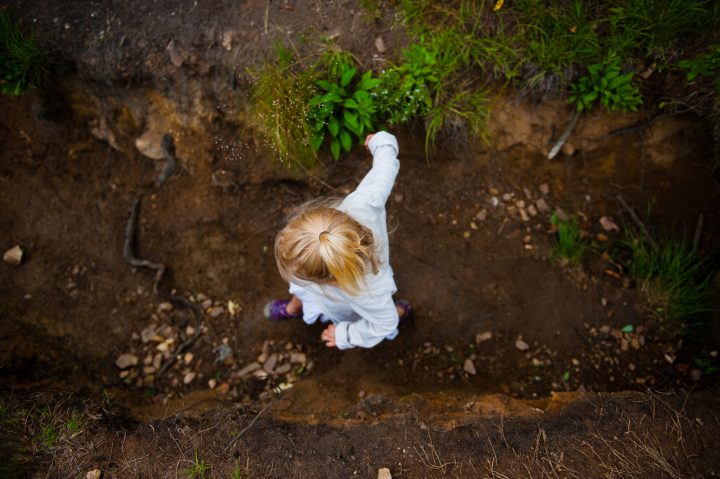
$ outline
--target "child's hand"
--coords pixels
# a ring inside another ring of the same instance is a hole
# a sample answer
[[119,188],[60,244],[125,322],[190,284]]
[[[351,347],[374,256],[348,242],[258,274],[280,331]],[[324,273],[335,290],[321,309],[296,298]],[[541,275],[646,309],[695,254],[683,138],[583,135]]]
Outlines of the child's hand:
[[374,135],[375,134],[368,134],[366,138],[364,144],[365,148],[368,149],[369,149],[369,143]]
[[335,333],[336,327],[333,323],[324,330],[321,336],[321,340],[325,341],[327,347],[336,347],[335,337]]

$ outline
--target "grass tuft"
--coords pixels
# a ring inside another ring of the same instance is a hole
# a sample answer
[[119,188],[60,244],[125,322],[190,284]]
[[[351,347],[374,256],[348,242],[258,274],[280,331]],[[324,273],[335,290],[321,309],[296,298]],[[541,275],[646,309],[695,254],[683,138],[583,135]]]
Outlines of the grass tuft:
[[32,36],[25,36],[20,29],[19,25],[11,19],[7,12],[0,10],[0,91],[5,94],[12,95],[21,95],[38,84],[47,62],[46,56],[38,46]]
[[198,454],[196,449],[195,456],[193,465],[189,467],[185,470],[185,474],[188,479],[205,479],[207,474],[210,469],[210,465],[203,460],[199,459]]
[[712,299],[711,276],[706,273],[704,261],[697,254],[685,241],[678,241],[667,238],[658,243],[658,248],[653,248],[643,236],[631,231],[627,242],[632,254],[628,266],[630,274],[637,279],[642,290],[659,313],[668,320],[690,326],[698,323],[704,316],[712,311]]
[[571,217],[566,219],[561,219],[555,211],[551,217],[551,224],[555,227],[557,235],[557,242],[554,246],[551,255],[551,259],[559,259],[562,261],[576,266],[580,264],[587,249],[587,246],[583,240],[580,228],[575,217]]

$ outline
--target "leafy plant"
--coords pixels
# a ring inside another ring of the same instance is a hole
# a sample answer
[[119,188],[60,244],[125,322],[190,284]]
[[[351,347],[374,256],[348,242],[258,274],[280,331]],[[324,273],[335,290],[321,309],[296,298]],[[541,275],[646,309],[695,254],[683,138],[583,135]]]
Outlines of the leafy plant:
[[555,227],[557,235],[557,242],[554,247],[551,256],[554,259],[560,258],[562,260],[574,265],[578,265],[582,259],[587,247],[582,238],[581,230],[575,217],[571,217],[567,219],[561,219],[555,211],[551,216],[551,224]]
[[0,10],[0,91],[5,94],[12,95],[20,95],[38,83],[47,61],[44,53],[37,45],[33,37],[26,37],[21,31],[17,23],[13,22],[5,11]]
[[85,420],[82,415],[78,414],[73,414],[69,421],[66,424],[68,431],[72,434],[78,433],[81,430],[85,423]]
[[712,45],[708,53],[701,54],[691,59],[686,59],[682,60],[677,64],[681,68],[687,70],[687,80],[691,81],[695,80],[697,76],[702,75],[706,77],[715,77],[720,69],[720,45]]
[[694,362],[702,372],[703,375],[710,375],[720,370],[718,367],[713,365],[711,360],[706,358],[694,358]]
[[203,460],[199,459],[198,454],[196,449],[195,453],[194,464],[185,470],[186,477],[189,479],[205,479],[207,474],[210,469],[210,465]]
[[371,94],[372,90],[378,85],[379,80],[373,77],[371,71],[365,72],[358,81],[354,81],[358,69],[345,62],[340,62],[339,77],[335,83],[321,78],[315,83],[323,91],[309,100],[308,106],[312,109],[310,116],[313,127],[312,147],[316,151],[320,149],[328,134],[330,139],[330,148],[332,155],[336,161],[339,157],[342,149],[349,152],[354,142],[351,133],[357,138],[358,142],[364,142],[364,134],[374,129],[376,113],[376,105]]
[[231,472],[230,477],[232,479],[242,479],[242,473],[241,468],[240,466],[236,464],[233,468]]
[[262,138],[276,153],[280,161],[289,164],[297,164],[304,167],[312,167],[317,160],[316,150],[312,146],[313,131],[309,122],[311,110],[308,104],[315,93],[315,78],[313,72],[297,68],[289,51],[277,43],[276,48],[276,61],[267,64],[256,74],[257,80],[252,93],[252,115]]
[[390,124],[402,124],[417,116],[424,115],[432,108],[433,102],[431,92],[436,89],[439,81],[437,62],[437,51],[429,49],[427,45],[421,43],[413,45],[403,51],[405,61],[394,67],[385,70],[380,77],[380,84],[375,95],[379,104],[379,108]]
[[705,271],[704,263],[686,242],[667,239],[660,242],[655,249],[645,238],[634,232],[630,232],[627,243],[632,251],[628,266],[630,274],[638,280],[642,289],[655,306],[657,311],[670,320],[685,323],[696,322],[704,315],[712,311],[711,300],[712,296],[711,278]]
[[46,448],[50,448],[56,445],[59,438],[59,434],[56,428],[52,425],[46,425],[42,427],[39,437],[41,444]]
[[633,72],[622,73],[619,57],[611,50],[603,62],[594,64],[588,67],[588,76],[581,77],[578,82],[571,85],[571,94],[568,101],[575,104],[577,111],[590,110],[598,99],[608,110],[636,111],[638,105],[642,104],[642,98],[638,88],[632,84]]

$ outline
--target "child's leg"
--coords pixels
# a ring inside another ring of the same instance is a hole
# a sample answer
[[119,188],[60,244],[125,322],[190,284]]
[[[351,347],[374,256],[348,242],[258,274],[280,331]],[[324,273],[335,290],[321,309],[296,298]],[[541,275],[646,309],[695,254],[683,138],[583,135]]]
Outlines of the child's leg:
[[299,314],[302,310],[302,302],[297,296],[293,295],[286,307],[287,314],[294,315]]

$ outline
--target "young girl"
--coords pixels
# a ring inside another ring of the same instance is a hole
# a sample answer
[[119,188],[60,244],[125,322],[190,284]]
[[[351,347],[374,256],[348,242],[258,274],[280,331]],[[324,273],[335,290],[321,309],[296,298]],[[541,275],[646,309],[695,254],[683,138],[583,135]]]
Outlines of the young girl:
[[275,257],[281,275],[290,285],[291,300],[275,300],[267,304],[264,311],[267,318],[273,320],[302,317],[308,325],[319,320],[330,323],[320,336],[327,346],[342,349],[357,347],[372,348],[384,339],[394,339],[398,333],[397,327],[400,319],[405,319],[411,312],[411,305],[405,301],[393,302],[392,296],[397,290],[389,262],[389,247],[386,220],[385,204],[393,186],[400,165],[397,158],[399,150],[396,138],[387,132],[379,132],[366,138],[365,144],[373,156],[373,166],[354,191],[342,200],[326,200],[314,201],[301,206],[291,215],[285,228],[279,232],[275,244]]

